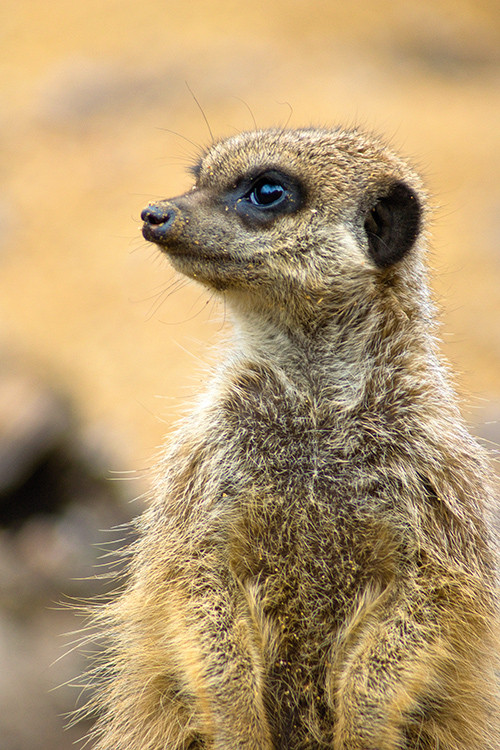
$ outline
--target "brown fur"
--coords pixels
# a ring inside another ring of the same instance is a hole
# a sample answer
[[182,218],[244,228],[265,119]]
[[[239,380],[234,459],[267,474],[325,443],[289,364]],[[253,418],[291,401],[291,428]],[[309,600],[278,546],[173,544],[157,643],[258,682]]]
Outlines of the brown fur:
[[[154,502],[138,523],[139,539],[132,550],[126,590],[98,613],[109,642],[98,703],[102,715],[95,731],[95,750],[266,750],[270,748],[356,750],[495,750],[498,746],[494,653],[495,607],[492,554],[482,510],[494,497],[484,453],[464,428],[435,345],[433,319],[422,256],[426,198],[416,174],[378,140],[357,131],[304,129],[245,133],[213,145],[201,159],[194,191],[148,208],[165,212],[161,219],[146,217],[145,237],[157,241],[179,271],[223,293],[234,316],[234,342],[205,395],[172,440],[160,465]],[[301,180],[300,205],[261,225],[241,214],[235,192],[245,177],[272,169]],[[409,240],[390,236],[398,256],[376,257],[367,238],[386,220],[384,212],[370,213],[397,183],[402,183]],[[164,235],[169,210],[176,213]]]

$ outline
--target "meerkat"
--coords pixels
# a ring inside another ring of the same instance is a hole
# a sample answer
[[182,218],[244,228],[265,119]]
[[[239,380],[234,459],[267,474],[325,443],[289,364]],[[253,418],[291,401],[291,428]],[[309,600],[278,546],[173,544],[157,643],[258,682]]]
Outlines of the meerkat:
[[496,712],[494,554],[482,512],[493,497],[493,483],[485,454],[466,430],[437,349],[433,307],[429,296],[424,259],[427,199],[418,175],[380,140],[358,130],[305,128],[296,130],[273,129],[239,134],[211,145],[193,169],[196,185],[183,196],[150,204],[142,213],[144,237],[164,251],[176,270],[224,296],[234,323],[234,337],[208,388],[169,443],[159,467],[153,502],[137,523],[138,538],[130,552],[128,580],[122,592],[97,615],[108,640],[94,741],[96,750],[320,750],[498,750],[500,740]]

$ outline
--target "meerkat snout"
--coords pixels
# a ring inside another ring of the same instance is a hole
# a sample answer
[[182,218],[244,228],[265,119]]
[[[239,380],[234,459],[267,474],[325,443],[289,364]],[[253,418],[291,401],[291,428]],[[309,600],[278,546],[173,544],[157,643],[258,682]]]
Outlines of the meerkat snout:
[[163,201],[158,203],[148,205],[141,213],[141,218],[144,223],[142,229],[143,236],[146,240],[160,244],[165,240],[173,226],[176,216],[177,211],[175,206],[169,202]]

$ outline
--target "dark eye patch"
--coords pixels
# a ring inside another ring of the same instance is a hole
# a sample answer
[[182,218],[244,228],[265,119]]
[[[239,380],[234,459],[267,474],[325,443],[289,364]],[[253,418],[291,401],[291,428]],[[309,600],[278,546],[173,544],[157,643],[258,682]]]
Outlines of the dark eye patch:
[[248,223],[260,225],[266,224],[279,216],[296,212],[303,204],[303,190],[296,178],[275,169],[265,171],[255,175],[246,177],[241,180],[233,191],[228,195],[229,201],[234,207],[239,216]]

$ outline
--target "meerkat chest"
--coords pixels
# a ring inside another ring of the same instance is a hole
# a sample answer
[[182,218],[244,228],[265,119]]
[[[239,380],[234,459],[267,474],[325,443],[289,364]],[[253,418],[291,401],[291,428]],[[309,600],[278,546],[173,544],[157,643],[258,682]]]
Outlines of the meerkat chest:
[[245,369],[204,416],[190,445],[201,445],[196,455],[189,449],[189,482],[179,481],[179,508],[189,508],[189,513],[181,510],[187,521],[172,526],[180,550],[192,549],[193,539],[203,540],[204,548],[220,550],[221,560],[229,560],[231,570],[237,580],[245,586],[257,586],[262,606],[271,613],[275,611],[291,625],[306,627],[308,622],[340,620],[360,589],[377,578],[389,577],[393,560],[386,550],[393,532],[394,516],[388,512],[388,500],[383,484],[383,472],[366,467],[367,445],[357,425],[306,390],[295,390],[269,372],[256,367]]
[[340,623],[359,592],[374,582],[383,586],[392,579],[399,555],[393,528],[384,521],[364,512],[353,502],[344,501],[341,508],[335,498],[315,498],[302,493],[256,494],[243,501],[235,521],[230,528],[230,566],[237,579],[245,585],[252,586],[256,583],[263,606],[271,614],[279,612],[282,620],[286,620],[292,629],[307,629],[312,622],[328,624],[330,628],[336,622]]
[[234,445],[236,458],[241,470],[255,483],[290,490],[295,486],[304,489],[313,485],[320,462],[324,466],[333,458],[336,429],[335,417],[325,409],[318,406],[313,395],[284,384],[257,368],[240,375],[220,404],[221,430],[225,433],[228,444]]

